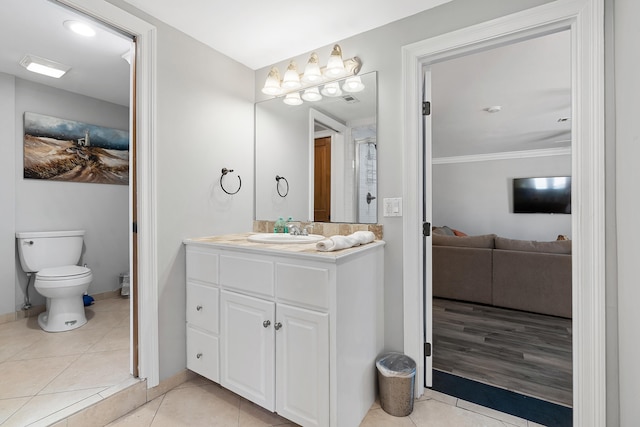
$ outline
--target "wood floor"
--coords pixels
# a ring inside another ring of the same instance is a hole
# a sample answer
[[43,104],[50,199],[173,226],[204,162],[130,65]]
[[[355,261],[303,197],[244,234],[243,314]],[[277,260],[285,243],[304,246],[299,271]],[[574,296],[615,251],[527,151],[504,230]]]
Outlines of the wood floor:
[[434,368],[439,370],[566,406],[572,406],[572,320],[456,301],[433,298]]

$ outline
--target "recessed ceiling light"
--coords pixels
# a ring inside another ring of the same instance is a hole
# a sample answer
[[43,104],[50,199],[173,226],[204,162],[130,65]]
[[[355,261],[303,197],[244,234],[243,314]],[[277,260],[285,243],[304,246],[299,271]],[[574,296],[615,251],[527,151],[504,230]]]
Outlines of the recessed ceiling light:
[[72,68],[66,65],[32,55],[25,55],[19,63],[28,70],[40,74],[55,78],[60,78]]
[[92,27],[87,24],[83,22],[71,20],[66,20],[68,21],[64,21],[63,26],[67,29],[79,35],[86,37],[92,37],[96,35],[96,31]]

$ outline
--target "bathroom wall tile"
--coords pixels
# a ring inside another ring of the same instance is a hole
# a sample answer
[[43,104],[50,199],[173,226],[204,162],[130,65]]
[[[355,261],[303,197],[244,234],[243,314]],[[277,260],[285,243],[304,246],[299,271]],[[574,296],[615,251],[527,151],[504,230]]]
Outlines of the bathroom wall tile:
[[105,427],[149,427],[151,424],[164,397],[163,394],[140,407],[110,423]]
[[36,396],[32,398],[4,423],[4,427],[17,426],[25,426],[47,417],[97,393],[103,390],[103,388],[92,388],[70,392],[56,393]]
[[186,369],[162,381],[161,381],[159,385],[149,389],[147,389],[147,400],[149,401],[153,400],[159,396],[164,394],[174,388],[196,377],[196,374]]
[[173,427],[177,425],[216,427],[225,427],[233,425],[238,425],[240,398],[234,394],[216,385],[208,385],[199,387],[188,387],[171,390],[165,396],[151,425],[153,427]]
[[79,427],[104,426],[139,407],[146,403],[146,385],[144,381],[139,383],[105,399],[76,414],[73,415],[68,418],[68,427]]
[[63,372],[59,375],[44,388],[41,393],[50,393],[62,391],[68,391],[99,386],[112,386],[120,383],[126,380],[130,377],[129,370],[129,350],[118,350],[92,353],[88,353],[81,356],[76,360]]
[[36,317],[41,313],[45,311],[46,311],[46,307],[43,303],[42,305],[35,305],[30,308],[31,309],[26,310],[22,310],[16,311],[15,315],[17,319],[28,318],[32,318]]
[[11,361],[7,361],[0,364],[0,374],[3,384],[11,384],[11,387],[0,387],[0,399],[19,397],[32,396],[36,394],[72,364],[79,356],[63,356],[61,357],[56,357],[26,360]]
[[23,398],[4,399],[0,399],[0,425],[1,425],[25,404],[30,400],[30,397],[21,397]]

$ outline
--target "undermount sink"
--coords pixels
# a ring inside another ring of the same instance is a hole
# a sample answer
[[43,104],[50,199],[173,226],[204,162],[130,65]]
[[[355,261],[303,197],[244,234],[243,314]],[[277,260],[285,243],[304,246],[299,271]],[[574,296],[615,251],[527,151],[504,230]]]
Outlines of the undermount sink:
[[248,241],[260,243],[279,244],[294,244],[315,243],[326,238],[321,235],[312,234],[306,235],[294,235],[283,233],[260,233],[258,234],[254,234],[248,237]]

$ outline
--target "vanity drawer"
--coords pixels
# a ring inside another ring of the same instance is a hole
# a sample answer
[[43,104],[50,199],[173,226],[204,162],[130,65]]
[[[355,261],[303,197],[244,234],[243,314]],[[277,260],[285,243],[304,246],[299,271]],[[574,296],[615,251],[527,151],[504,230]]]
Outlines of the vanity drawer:
[[186,271],[187,281],[196,281],[211,284],[218,284],[218,254],[204,248],[187,246],[186,251]]
[[274,296],[274,267],[272,261],[260,259],[221,255],[220,260],[220,284],[226,287],[247,292],[271,297]]
[[219,367],[219,341],[217,337],[196,329],[187,325],[187,368],[213,381],[220,382]]
[[192,283],[187,283],[186,302],[186,319],[188,323],[217,334],[219,331],[219,289],[209,286]]
[[324,268],[317,268],[290,264],[276,263],[276,293],[278,301],[284,301],[327,310],[329,307],[329,270]]

